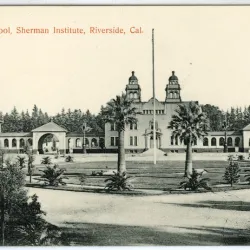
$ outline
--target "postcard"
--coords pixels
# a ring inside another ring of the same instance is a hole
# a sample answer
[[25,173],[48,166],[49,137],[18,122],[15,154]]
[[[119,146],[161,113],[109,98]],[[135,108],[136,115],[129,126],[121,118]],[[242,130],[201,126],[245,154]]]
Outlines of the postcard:
[[250,93],[250,6],[0,6],[0,13],[0,185],[0,245],[7,246],[236,246],[250,244],[249,218],[250,204]]

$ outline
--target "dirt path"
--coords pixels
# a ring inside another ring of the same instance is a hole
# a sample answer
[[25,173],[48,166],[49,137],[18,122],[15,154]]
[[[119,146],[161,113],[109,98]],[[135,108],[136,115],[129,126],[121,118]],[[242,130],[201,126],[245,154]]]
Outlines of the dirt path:
[[47,212],[47,219],[62,228],[72,243],[76,245],[242,245],[250,243],[249,225],[250,197],[248,190],[233,191],[226,193],[216,193],[177,195],[168,195],[137,197],[103,194],[81,193],[62,191],[35,189],[30,189],[29,193],[37,193],[42,204],[42,208]]

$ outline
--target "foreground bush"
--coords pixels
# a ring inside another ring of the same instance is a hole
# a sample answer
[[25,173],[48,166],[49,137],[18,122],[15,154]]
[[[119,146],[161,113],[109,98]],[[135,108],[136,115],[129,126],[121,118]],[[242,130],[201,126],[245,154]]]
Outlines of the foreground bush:
[[112,191],[114,190],[119,191],[130,190],[134,187],[133,186],[129,181],[128,179],[132,178],[131,177],[130,175],[129,178],[126,174],[126,172],[123,172],[122,174],[114,172],[114,175],[106,179],[105,182],[108,182],[105,187],[108,191]]
[[18,156],[17,159],[17,164],[18,164],[20,168],[24,168],[25,166],[26,160],[24,156]]
[[199,173],[193,168],[192,173],[188,179],[189,180],[183,181],[180,184],[180,188],[184,188],[185,190],[196,191],[200,189],[201,188],[212,191],[211,187],[208,186],[208,181],[211,179],[207,178],[202,178],[203,172]]
[[50,165],[52,162],[51,158],[48,156],[46,156],[42,158],[41,163],[41,164],[46,165]]
[[1,198],[0,201],[1,215],[0,231],[1,229],[0,239],[1,245],[10,246],[38,246],[50,244],[51,245],[58,245],[60,240],[59,232],[54,227],[52,235],[51,226],[44,220],[45,212],[41,210],[41,206],[36,195],[30,196],[27,195],[27,189],[24,188],[25,182],[25,175],[21,169],[17,164],[10,164],[6,162],[6,168],[1,168],[0,175]]
[[67,179],[69,178],[64,176],[65,170],[66,169],[60,169],[56,163],[54,166],[50,166],[48,165],[45,170],[41,170],[39,171],[43,172],[42,176],[38,179],[44,181],[45,185],[54,186],[62,185],[66,185],[66,184],[63,180],[63,179]]

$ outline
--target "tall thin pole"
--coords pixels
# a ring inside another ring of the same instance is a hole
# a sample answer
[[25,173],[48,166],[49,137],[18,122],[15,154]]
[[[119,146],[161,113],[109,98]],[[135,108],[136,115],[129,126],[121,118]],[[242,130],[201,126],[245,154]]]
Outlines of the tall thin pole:
[[155,127],[156,123],[155,108],[155,82],[154,65],[154,29],[152,29],[152,75],[153,91],[153,135],[154,151],[154,166],[156,163],[156,125]]

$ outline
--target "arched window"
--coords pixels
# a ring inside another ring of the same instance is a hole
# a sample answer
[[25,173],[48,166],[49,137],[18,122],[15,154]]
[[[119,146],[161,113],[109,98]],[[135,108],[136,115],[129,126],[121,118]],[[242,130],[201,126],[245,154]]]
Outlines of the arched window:
[[193,144],[194,146],[197,145],[197,138],[195,136],[193,139]]
[[20,148],[23,148],[25,146],[25,142],[23,138],[21,138],[19,144],[20,142]]
[[228,136],[227,143],[228,146],[232,146],[232,139],[233,138],[229,137]]
[[17,147],[17,143],[16,139],[13,139],[12,142],[12,148],[13,148]]
[[241,138],[237,137],[235,139],[235,147],[239,147],[240,145],[240,139]]
[[28,141],[27,141],[29,146],[32,146],[33,142],[31,138],[29,138]]
[[72,144],[71,146],[72,142],[71,138],[69,138],[68,141],[68,147],[71,148]]
[[178,141],[179,137],[177,135],[175,138],[175,145],[178,145]]
[[130,93],[130,99],[133,99],[133,93]]
[[176,98],[180,97],[178,96],[178,92],[175,92],[175,98]]
[[4,141],[4,147],[7,148],[9,147],[9,141],[10,140],[6,139]]
[[170,98],[173,98],[173,92],[170,92],[169,95]]
[[88,138],[85,138],[85,143],[86,147],[89,147],[89,142]]
[[208,146],[208,138],[206,136],[203,140],[203,146]]
[[92,138],[91,143],[91,147],[97,147],[98,146],[97,141],[97,139],[96,138]]
[[214,136],[211,140],[211,146],[216,146],[216,138]]
[[80,138],[77,138],[76,141],[76,147],[81,147],[81,142]]
[[137,97],[137,93],[134,93],[134,99],[138,98]]
[[220,146],[224,146],[224,139],[225,138],[221,137],[220,136],[219,143]]
[[174,141],[174,136],[172,135],[170,139],[171,139],[171,145],[173,145]]

